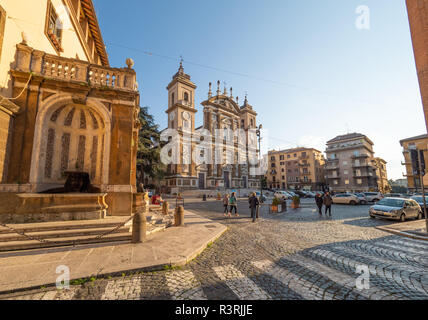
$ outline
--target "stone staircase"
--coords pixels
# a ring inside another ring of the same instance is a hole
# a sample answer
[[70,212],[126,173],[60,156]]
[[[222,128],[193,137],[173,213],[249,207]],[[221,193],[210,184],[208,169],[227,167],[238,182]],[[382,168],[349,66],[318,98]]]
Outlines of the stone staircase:
[[[16,232],[0,225],[0,252],[19,250],[24,250],[44,248],[110,242],[130,242],[132,234],[132,220],[111,233],[100,238],[96,237],[111,230],[125,222],[130,217],[109,217],[103,219],[91,220],[82,220],[51,222],[45,222],[22,224],[6,224],[10,227],[19,232]],[[156,232],[164,230],[172,225],[173,221],[172,209],[168,215],[162,215],[162,207],[150,204],[149,211],[146,216],[147,222],[147,234],[152,234]],[[36,239],[41,239],[43,241],[33,240],[18,233],[24,233],[30,237]]]

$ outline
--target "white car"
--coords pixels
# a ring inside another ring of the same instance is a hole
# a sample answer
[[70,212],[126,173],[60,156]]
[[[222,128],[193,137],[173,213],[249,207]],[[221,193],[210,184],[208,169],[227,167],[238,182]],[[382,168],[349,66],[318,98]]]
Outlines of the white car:
[[364,192],[365,195],[368,202],[375,202],[379,201],[385,197],[379,192]]
[[360,203],[360,199],[356,196],[353,194],[345,193],[347,194],[337,194],[332,197],[333,203],[338,204],[347,204],[356,205]]
[[275,191],[274,197],[276,197],[276,198],[285,200],[290,199],[292,198],[291,194],[288,193],[284,191],[277,191],[276,193]]

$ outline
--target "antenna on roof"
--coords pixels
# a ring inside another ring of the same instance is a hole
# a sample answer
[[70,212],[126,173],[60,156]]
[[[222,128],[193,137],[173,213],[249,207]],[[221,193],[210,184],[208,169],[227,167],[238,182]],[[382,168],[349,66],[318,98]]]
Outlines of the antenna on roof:
[[346,127],[347,134],[350,134],[350,131],[348,123],[345,123]]

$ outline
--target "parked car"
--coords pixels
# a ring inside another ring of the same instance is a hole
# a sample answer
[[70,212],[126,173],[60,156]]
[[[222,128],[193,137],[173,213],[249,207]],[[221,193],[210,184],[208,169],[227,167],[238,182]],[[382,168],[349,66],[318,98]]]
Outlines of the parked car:
[[384,198],[384,196],[379,192],[366,192],[362,193],[365,195],[367,201],[370,202],[376,202]]
[[343,204],[358,205],[360,202],[360,200],[356,195],[348,193],[343,193],[345,194],[337,194],[333,196],[332,197],[333,203],[338,204]]
[[404,198],[406,197],[402,194],[396,193],[392,193],[388,194],[386,194],[385,193],[384,198]]
[[297,194],[292,191],[288,190],[285,191],[290,194],[292,197],[297,196],[299,196]]
[[380,218],[397,220],[403,222],[407,219],[411,218],[422,219],[422,211],[419,205],[415,200],[407,198],[389,198],[389,197],[381,200],[374,205],[370,207],[369,212],[370,217],[373,218],[379,217]]
[[355,197],[356,195],[359,200],[359,204],[367,204],[368,202],[368,200],[364,193],[354,193]]
[[266,196],[265,194],[261,195],[262,194],[258,191],[256,192],[255,192],[257,197],[259,198],[259,201],[264,202],[267,200]]
[[[419,205],[421,208],[423,218],[424,217],[425,217],[423,208],[424,208],[423,198],[422,195],[415,195],[411,197],[411,199],[416,201]],[[428,196],[425,196],[426,206],[427,204],[427,211],[428,209]]]
[[284,191],[277,191],[276,193],[275,191],[274,197],[276,197],[276,198],[285,200],[290,199],[293,197],[288,193]]
[[312,198],[314,198],[316,194],[311,191],[305,191],[307,190],[303,191],[307,194],[307,197]]
[[307,193],[301,190],[297,190],[293,192],[301,198],[308,198],[308,195],[306,194]]

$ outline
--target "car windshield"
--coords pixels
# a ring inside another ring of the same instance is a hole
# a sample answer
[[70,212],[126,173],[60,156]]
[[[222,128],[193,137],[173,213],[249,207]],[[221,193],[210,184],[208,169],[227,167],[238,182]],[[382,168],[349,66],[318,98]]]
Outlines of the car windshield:
[[388,198],[386,198],[381,200],[376,204],[380,205],[394,207],[402,207],[404,203],[404,200]]

